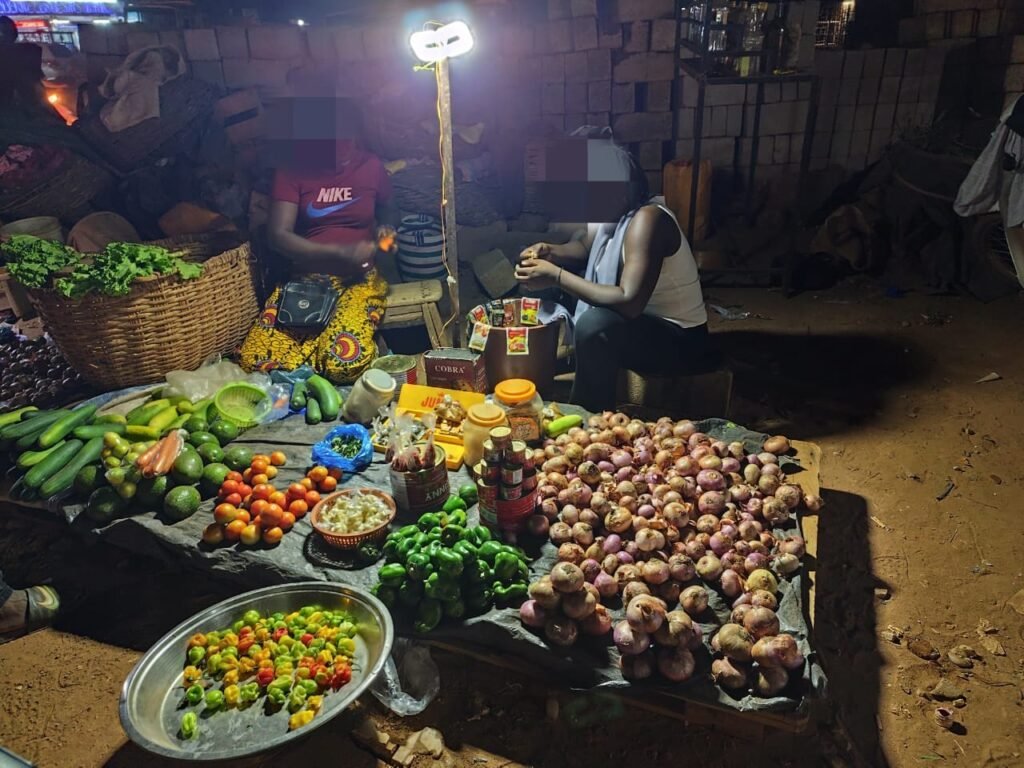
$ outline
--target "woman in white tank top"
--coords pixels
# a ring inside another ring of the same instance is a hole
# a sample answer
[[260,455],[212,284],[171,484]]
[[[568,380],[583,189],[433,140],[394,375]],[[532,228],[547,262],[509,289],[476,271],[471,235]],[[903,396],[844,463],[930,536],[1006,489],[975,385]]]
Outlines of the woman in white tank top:
[[661,198],[651,199],[647,192],[646,177],[624,149],[608,142],[621,164],[623,189],[622,216],[614,223],[590,224],[582,237],[561,246],[541,242],[523,251],[515,276],[531,290],[557,286],[579,300],[574,318],[576,373],[571,401],[593,411],[615,408],[618,372],[622,368],[665,375],[690,373],[706,368],[710,350],[706,313],[698,272],[689,246],[673,214],[664,206]]

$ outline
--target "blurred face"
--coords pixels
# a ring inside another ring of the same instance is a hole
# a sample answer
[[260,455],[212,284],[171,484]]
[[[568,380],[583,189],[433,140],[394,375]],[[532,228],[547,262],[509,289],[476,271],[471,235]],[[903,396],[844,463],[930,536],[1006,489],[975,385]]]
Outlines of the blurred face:
[[356,105],[346,99],[318,98],[279,99],[267,108],[267,124],[271,145],[269,153],[271,164],[276,167],[284,166],[292,169],[320,172],[334,168],[339,170],[356,156],[361,145],[360,123]]
[[632,208],[634,189],[631,183],[631,166],[627,154],[608,140],[569,138],[548,142],[531,153],[527,161],[527,181],[538,183],[541,187],[545,207],[552,221],[568,222],[615,223]]

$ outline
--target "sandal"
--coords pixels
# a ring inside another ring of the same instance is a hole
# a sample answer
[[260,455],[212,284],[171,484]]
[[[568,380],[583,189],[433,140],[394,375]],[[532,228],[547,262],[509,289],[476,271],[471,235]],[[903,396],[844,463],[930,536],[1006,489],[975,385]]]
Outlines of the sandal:
[[52,624],[59,610],[60,602],[59,596],[54,588],[47,586],[34,586],[25,590],[27,597],[27,604],[25,622],[19,627],[0,634],[0,644],[22,637]]

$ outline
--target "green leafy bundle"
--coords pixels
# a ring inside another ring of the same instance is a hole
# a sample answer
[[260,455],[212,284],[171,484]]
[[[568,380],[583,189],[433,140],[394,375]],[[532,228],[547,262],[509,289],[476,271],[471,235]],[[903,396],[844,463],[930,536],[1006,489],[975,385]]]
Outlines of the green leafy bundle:
[[60,243],[28,235],[13,235],[9,241],[3,243],[0,248],[7,263],[7,267],[11,275],[24,286],[35,289],[44,287],[52,274],[76,262],[81,257],[76,251]]

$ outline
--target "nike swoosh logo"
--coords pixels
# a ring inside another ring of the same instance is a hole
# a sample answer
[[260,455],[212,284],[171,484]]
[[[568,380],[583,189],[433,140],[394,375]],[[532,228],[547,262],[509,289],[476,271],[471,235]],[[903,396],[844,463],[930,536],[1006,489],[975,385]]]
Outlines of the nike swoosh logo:
[[321,209],[314,208],[312,202],[307,205],[307,216],[310,218],[322,218],[328,216],[341,210],[358,201],[358,198],[352,200],[346,201],[330,207]]

